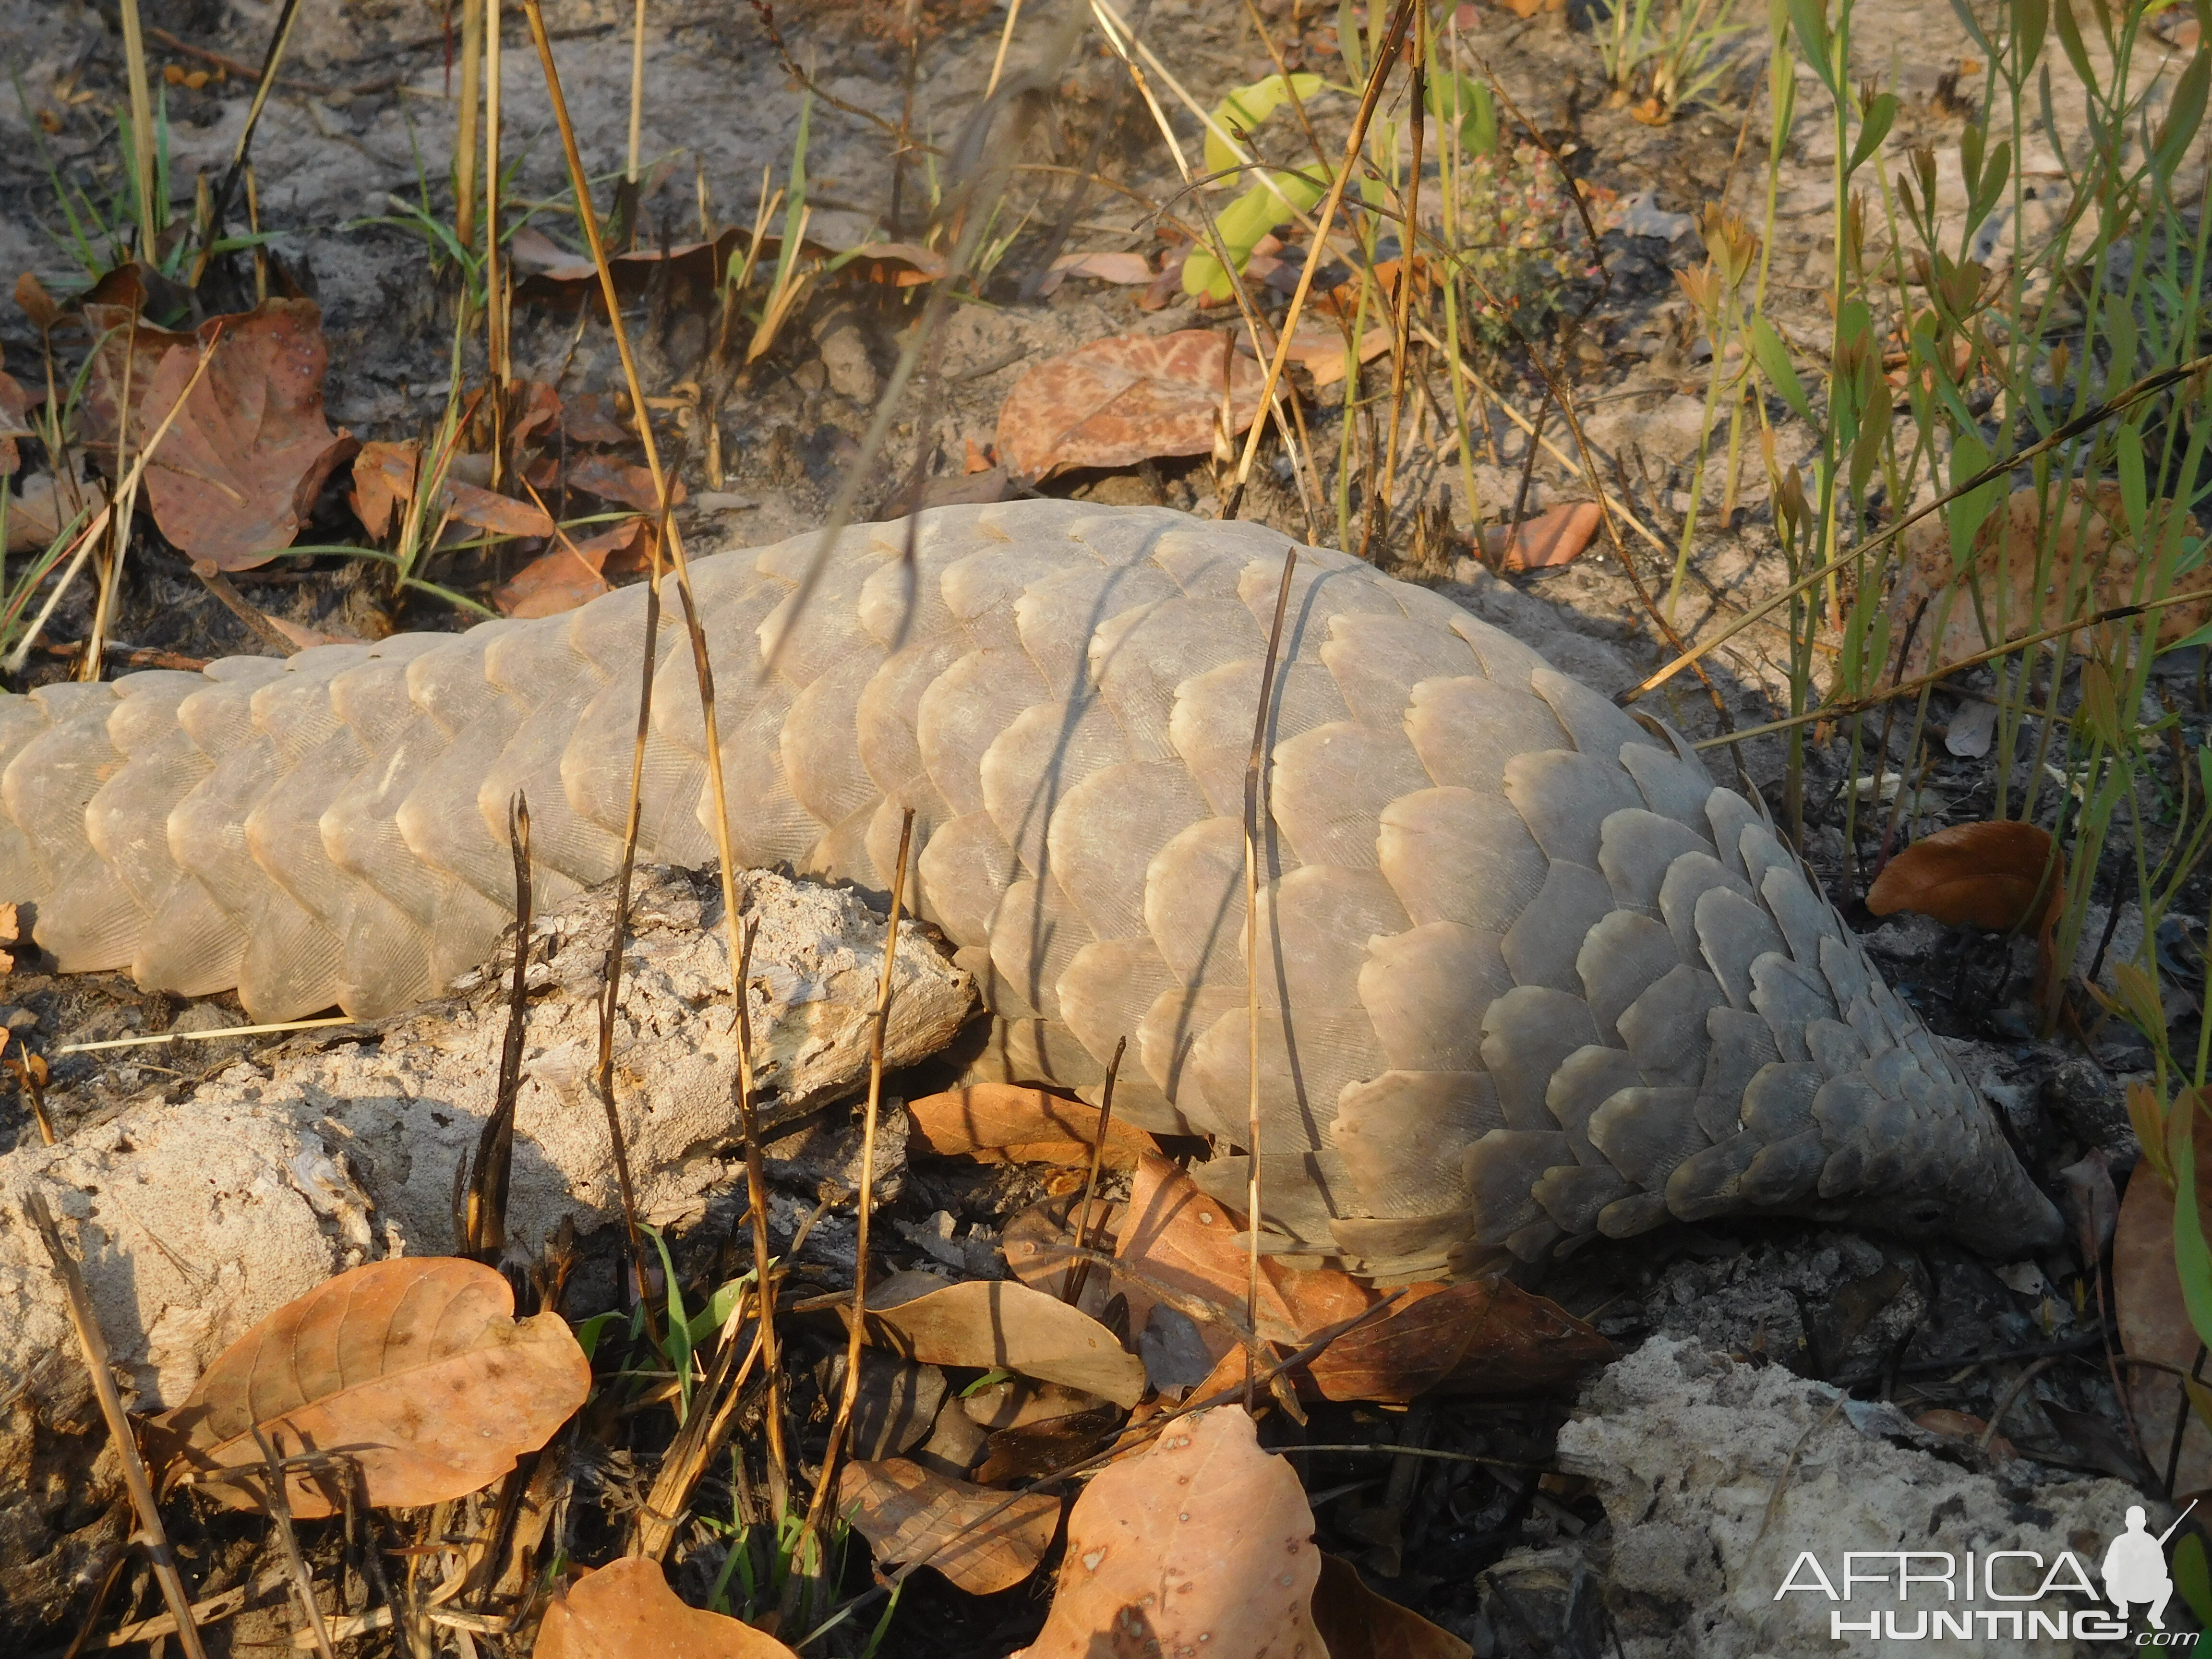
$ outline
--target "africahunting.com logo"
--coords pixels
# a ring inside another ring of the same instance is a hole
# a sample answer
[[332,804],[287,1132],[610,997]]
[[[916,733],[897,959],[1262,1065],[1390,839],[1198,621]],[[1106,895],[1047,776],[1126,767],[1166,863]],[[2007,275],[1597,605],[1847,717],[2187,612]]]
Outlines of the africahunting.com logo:
[[[1801,1552],[1773,1598],[1807,1595],[1837,1605],[1828,1610],[1829,1636],[1832,1642],[1910,1642],[1979,1638],[1984,1640],[2125,1640],[2142,1647],[2193,1649],[2200,1640],[2198,1632],[2166,1629],[2166,1615],[2176,1589],[2165,1549],[2189,1510],[2160,1535],[2148,1533],[2145,1509],[2129,1507],[2124,1530],[2110,1540],[2093,1580],[2091,1568],[2070,1549],[2047,1560],[2040,1552],[2021,1549],[1962,1553],[1893,1550],[1845,1553],[1835,1573],[1811,1551]],[[1897,1604],[1875,1608],[1864,1605],[1869,1599]]]

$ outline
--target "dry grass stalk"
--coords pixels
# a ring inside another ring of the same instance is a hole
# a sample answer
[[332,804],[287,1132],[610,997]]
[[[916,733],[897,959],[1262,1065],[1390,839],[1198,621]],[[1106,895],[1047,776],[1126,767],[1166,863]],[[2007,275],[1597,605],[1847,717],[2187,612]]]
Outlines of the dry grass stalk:
[[283,1462],[258,1423],[251,1426],[253,1438],[263,1455],[268,1473],[269,1512],[283,1550],[289,1583],[320,1659],[336,1659],[329,1632],[315,1596],[313,1580],[301,1549],[292,1519]]
[[[1079,1247],[1092,1249],[1093,1209],[1106,1145],[1110,1135],[1114,1094],[1127,1046],[1127,1036],[1120,1038],[1107,1070],[1102,1096],[1100,1113],[1093,1139],[1081,1206],[1078,1211],[1074,1240]],[[1087,1259],[1077,1263],[1067,1275],[1063,1299],[1069,1306],[1079,1307],[1091,1263]]]
[[453,158],[455,203],[454,234],[460,246],[465,251],[473,240],[477,208],[477,179],[480,88],[483,58],[485,0],[460,0],[461,16],[460,69],[457,131]]
[[170,1613],[176,1622],[175,1634],[188,1659],[206,1659],[180,1576],[175,1565],[155,1499],[113,1378],[107,1348],[76,1261],[68,1251],[42,1193],[33,1190],[24,1201],[24,1214],[40,1237],[64,1291],[70,1320],[78,1340],[94,1390],[122,1466],[126,1489],[139,1524],[137,1540],[146,1552]]
[[739,994],[735,1009],[739,1042],[736,1087],[737,1107],[745,1161],[749,1215],[759,1304],[759,1342],[766,1382],[764,1407],[771,1512],[780,1522],[789,1506],[778,1341],[775,1332],[776,1280],[766,1267],[773,1256],[769,1230],[769,1196],[759,1131],[749,1001],[745,992],[757,930],[757,920],[749,920],[743,931],[738,975]]
[[[1260,1279],[1262,1182],[1262,1153],[1258,932],[1261,836],[1262,825],[1270,822],[1266,744],[1275,675],[1297,554],[1294,548],[1286,552],[1257,695],[1253,736],[1245,771],[1243,807],[1244,892],[1246,908],[1243,946],[1247,987],[1248,1043],[1248,1160],[1247,1226],[1249,1241],[1245,1322],[1256,1331]],[[1248,1354],[1245,1389],[1245,1407],[1253,1409],[1255,1366]]]
[[[1363,148],[1391,67],[1401,55],[1418,7],[1416,0],[1397,0],[1381,48],[1376,52],[1340,164],[1334,169],[1328,189],[1321,204],[1307,256],[1278,334],[1278,343],[1269,362],[1262,389],[1262,402],[1272,403],[1285,368],[1299,319],[1310,295],[1314,278],[1322,262],[1328,237],[1346,189],[1357,171]],[[1241,497],[1256,457],[1264,424],[1255,421],[1248,433],[1235,475],[1235,489]]]
[[876,1150],[882,1091],[885,1035],[893,991],[896,945],[903,902],[915,812],[910,807],[902,815],[901,837],[887,921],[883,966],[870,1040],[869,1085],[864,1114],[857,1212],[856,1256],[844,1375],[837,1409],[831,1423],[820,1477],[811,1500],[805,1529],[811,1534],[826,1521],[830,1498],[837,1486],[837,1463],[858,1395],[861,1352],[866,1334],[866,1302]]

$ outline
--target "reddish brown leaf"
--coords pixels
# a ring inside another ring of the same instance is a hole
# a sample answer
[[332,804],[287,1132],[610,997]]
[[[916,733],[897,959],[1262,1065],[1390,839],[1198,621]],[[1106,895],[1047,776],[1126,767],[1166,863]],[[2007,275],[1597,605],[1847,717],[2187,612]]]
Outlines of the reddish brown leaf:
[[[1978,1443],[1988,1426],[1984,1419],[1950,1408],[1935,1408],[1919,1413],[1912,1419],[1916,1426],[1946,1437]],[[1988,1442],[1988,1451],[1999,1462],[2008,1462],[2017,1457],[2017,1450],[2005,1437],[1996,1434]]]
[[1107,1328],[1086,1315],[1024,1285],[1006,1281],[972,1281],[950,1285],[917,1273],[899,1274],[869,1294],[866,1334],[876,1345],[922,1363],[1000,1369],[1086,1390],[1127,1407],[1135,1403],[1146,1386],[1142,1363],[1122,1350]]
[[2053,859],[2050,834],[2035,825],[2007,820],[1950,826],[1923,838],[1894,856],[1876,878],[1867,896],[1868,908],[1879,916],[1908,910],[1953,924],[1967,924],[1994,931],[2037,927],[2063,903],[2065,881],[2063,862],[2045,877]]
[[1535,518],[1513,526],[1486,527],[1482,532],[1485,551],[1505,569],[1522,572],[1570,563],[1585,550],[1603,520],[1601,508],[1594,501],[1557,505]]
[[688,1606],[669,1587],[659,1563],[634,1555],[577,1577],[546,1609],[532,1651],[533,1659],[797,1659],[792,1650],[772,1637],[737,1620]]
[[939,1474],[905,1459],[848,1462],[840,1474],[839,1507],[851,1524],[866,1538],[878,1562],[890,1565],[924,1560],[960,1589],[975,1595],[990,1595],[1024,1581],[1034,1572],[1056,1531],[1060,1505],[1056,1498],[1037,1494],[1015,1495]]
[[155,372],[173,349],[193,349],[198,343],[195,335],[164,330],[144,321],[133,306],[87,302],[81,311],[95,339],[81,413],[80,439],[91,448],[113,450],[127,406],[129,440],[134,447],[148,430],[143,414]]
[[443,485],[444,509],[450,519],[502,537],[550,537],[555,532],[554,521],[544,509],[529,501],[517,500],[448,477]]
[[[1316,321],[1301,328],[1292,336],[1288,361],[1304,367],[1316,388],[1327,387],[1346,378],[1346,346],[1344,329]],[[1394,337],[1389,325],[1372,327],[1360,338],[1357,353],[1361,365],[1371,362],[1389,349]]]
[[492,594],[501,613],[523,619],[566,612],[612,589],[602,574],[610,556],[632,549],[647,529],[645,520],[630,518],[600,533],[573,543],[565,541],[532,560]]
[[612,396],[588,392],[566,400],[562,411],[562,426],[571,445],[614,445],[629,441],[635,434],[629,416],[620,412]]
[[[283,1455],[344,1451],[360,1467],[372,1505],[416,1507],[477,1492],[544,1443],[585,1401],[591,1368],[563,1320],[550,1312],[517,1322],[508,1282],[493,1268],[459,1258],[404,1257],[369,1264],[343,1273],[269,1316],[214,1362],[184,1404],[150,1420],[146,1431],[149,1458],[165,1485],[189,1476],[210,1481],[210,1491],[231,1507],[260,1507],[266,1488],[255,1428]],[[306,1519],[330,1516],[343,1507],[341,1489],[313,1471],[293,1470],[285,1482],[294,1515]]]
[[1121,1659],[1155,1654],[1214,1654],[1284,1659],[1323,1652],[1310,1610],[1321,1566],[1310,1511],[1297,1477],[1282,1460],[1260,1449],[1253,1421],[1239,1407],[1201,1412],[1169,1426],[1148,1450],[1110,1465],[1091,1481],[1069,1512],[1066,1547],[1050,1612],[1036,1641],[1017,1659]]
[[[997,432],[997,452],[1015,474],[1035,480],[1069,468],[1122,468],[1149,458],[1212,453],[1218,441],[1243,431],[1258,410],[1263,374],[1256,363],[1231,350],[1223,335],[1194,329],[1154,337],[1121,337],[1097,342],[1032,368],[1018,381],[1002,406]],[[1226,432],[1222,431],[1224,388],[1230,395]]]
[[[1557,1386],[1611,1358],[1610,1344],[1554,1304],[1499,1279],[1480,1279],[1449,1285],[1409,1285],[1389,1312],[1340,1337],[1295,1378],[1303,1392],[1332,1400],[1406,1401],[1428,1392],[1502,1394]],[[1237,1218],[1170,1163],[1148,1156],[1139,1166],[1117,1240],[1117,1257],[1153,1281],[1242,1316],[1249,1261]],[[1301,1346],[1316,1332],[1365,1311],[1383,1294],[1333,1268],[1299,1271],[1262,1261],[1259,1334],[1287,1347]],[[1218,1322],[1200,1330],[1219,1365],[1200,1395],[1245,1364],[1229,1327]],[[1115,1279],[1128,1300],[1131,1329],[1142,1329],[1157,1295],[1133,1274]]]
[[1471,1659],[1472,1647],[1411,1610],[1369,1589],[1352,1564],[1324,1553],[1312,1603],[1312,1620],[1325,1644],[1328,1659]]
[[394,526],[397,515],[403,517],[413,496],[420,446],[413,441],[372,441],[363,444],[353,461],[349,504],[371,539],[382,541]]
[[[43,550],[50,545],[78,509],[75,504],[61,496],[53,474],[42,472],[26,480],[20,493],[11,496],[7,504],[6,550],[10,553]],[[0,492],[7,489],[4,482],[0,482]]]
[[[569,487],[647,514],[658,514],[659,501],[650,470],[642,466],[627,465],[596,453],[570,457],[566,476]],[[672,503],[681,504],[687,492],[680,478],[672,478]]]
[[[919,1139],[920,1149],[938,1156],[969,1158],[980,1162],[1041,1163],[1082,1167],[1089,1164],[1101,1115],[1096,1108],[1037,1088],[1003,1084],[982,1084],[921,1097],[908,1103],[909,1133]],[[1158,1151],[1151,1136],[1117,1120],[1109,1126],[1102,1163],[1111,1170],[1133,1168],[1141,1153]]]
[[[1030,1206],[1008,1220],[1000,1243],[1011,1273],[1020,1281],[1063,1301],[1074,1262],[1066,1250],[1073,1240],[1073,1218],[1083,1204],[1080,1191]],[[1087,1248],[1110,1254],[1118,1231],[1123,1205],[1094,1198],[1091,1223],[1086,1230]],[[1085,1279],[1079,1307],[1096,1318],[1102,1316],[1112,1292],[1111,1276],[1095,1263]]]
[[255,568],[292,545],[326,477],[356,447],[349,434],[331,429],[323,412],[323,380],[327,352],[313,302],[272,299],[241,318],[216,319],[198,331],[201,344],[212,341],[213,359],[197,386],[191,385],[198,363],[196,349],[172,346],[155,369],[141,411],[143,439],[184,399],[183,407],[143,475],[148,500],[163,534],[194,560],[227,571]]

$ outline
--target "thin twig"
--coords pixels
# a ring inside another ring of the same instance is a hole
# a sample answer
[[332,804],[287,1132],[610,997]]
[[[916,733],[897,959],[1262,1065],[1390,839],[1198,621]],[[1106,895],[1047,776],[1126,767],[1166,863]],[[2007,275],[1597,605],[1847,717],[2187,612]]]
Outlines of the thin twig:
[[[1075,1235],[1077,1244],[1086,1249],[1095,1248],[1091,1242],[1092,1212],[1106,1145],[1111,1125],[1114,1093],[1127,1047],[1127,1036],[1120,1037],[1106,1073],[1100,1109]],[[1079,1307],[1091,1264],[1087,1258],[1075,1264],[1067,1277],[1063,1299],[1066,1305]]]
[[532,875],[529,812],[524,793],[518,791],[510,804],[510,843],[515,882],[515,945],[507,1012],[494,1106],[482,1130],[468,1185],[465,1210],[458,1230],[460,1254],[495,1267],[506,1246],[506,1218],[512,1170],[514,1130],[529,1012],[527,978],[532,917]]
[[40,1236],[64,1293],[69,1317],[77,1336],[93,1388],[122,1466],[125,1486],[139,1523],[138,1540],[146,1551],[165,1601],[177,1625],[175,1633],[188,1659],[207,1659],[156,1504],[112,1372],[107,1348],[76,1263],[65,1247],[43,1194],[34,1189],[23,1200],[24,1214]]
[[769,1197],[757,1110],[749,998],[750,965],[758,931],[757,919],[748,919],[741,939],[736,1018],[739,1047],[734,1089],[744,1156],[755,1279],[760,1300],[759,1320],[766,1389],[764,1408],[767,1444],[767,1468],[772,1511],[779,1523],[788,1509],[788,1474],[784,1438],[778,1340],[775,1328],[776,1287],[769,1233]]
[[837,1409],[831,1423],[818,1480],[809,1505],[805,1532],[811,1534],[825,1521],[837,1480],[837,1462],[857,1400],[861,1353],[866,1328],[866,1301],[875,1162],[888,1019],[893,994],[896,949],[915,813],[911,807],[903,812],[896,866],[894,872],[878,1000],[871,1028],[869,1083],[864,1114],[857,1212],[856,1255],[844,1376]]
[[293,1526],[284,1466],[258,1422],[249,1425],[254,1442],[262,1453],[268,1473],[267,1507],[284,1556],[291,1587],[302,1611],[319,1659],[336,1659],[329,1632],[315,1597],[313,1583]]

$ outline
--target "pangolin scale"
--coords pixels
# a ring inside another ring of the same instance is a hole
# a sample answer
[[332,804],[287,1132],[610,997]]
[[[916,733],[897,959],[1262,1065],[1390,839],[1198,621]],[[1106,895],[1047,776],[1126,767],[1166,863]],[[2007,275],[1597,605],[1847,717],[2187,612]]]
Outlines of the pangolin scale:
[[[1270,711],[1270,799],[1259,934],[1264,1232],[1267,1248],[1388,1275],[1446,1271],[1727,1212],[1812,1213],[2015,1253],[2054,1239],[2059,1224],[1953,1058],[1882,981],[1753,801],[1715,783],[1677,733],[1626,713],[1448,600],[1334,551],[1298,549]],[[1095,1095],[1118,1039],[1130,1042],[1115,1109],[1144,1127],[1212,1138],[1201,1184],[1242,1207],[1249,1090],[1242,811],[1255,703],[1288,538],[1263,528],[1156,511],[1035,501],[929,512],[921,526],[858,526],[842,535],[770,675],[761,673],[819,538],[698,559],[692,570],[711,650],[736,857],[886,890],[904,808],[915,811],[918,910],[951,940],[995,1017],[988,1066]],[[512,909],[507,803],[526,792],[541,905],[616,870],[630,785],[645,593],[632,586],[564,615],[40,690],[0,702],[0,898],[36,903],[36,939],[67,970],[127,969],[141,986],[193,996],[234,988],[255,1018],[398,1010],[489,957]],[[697,684],[680,627],[662,628],[643,792],[643,858],[697,866],[714,854]]]

